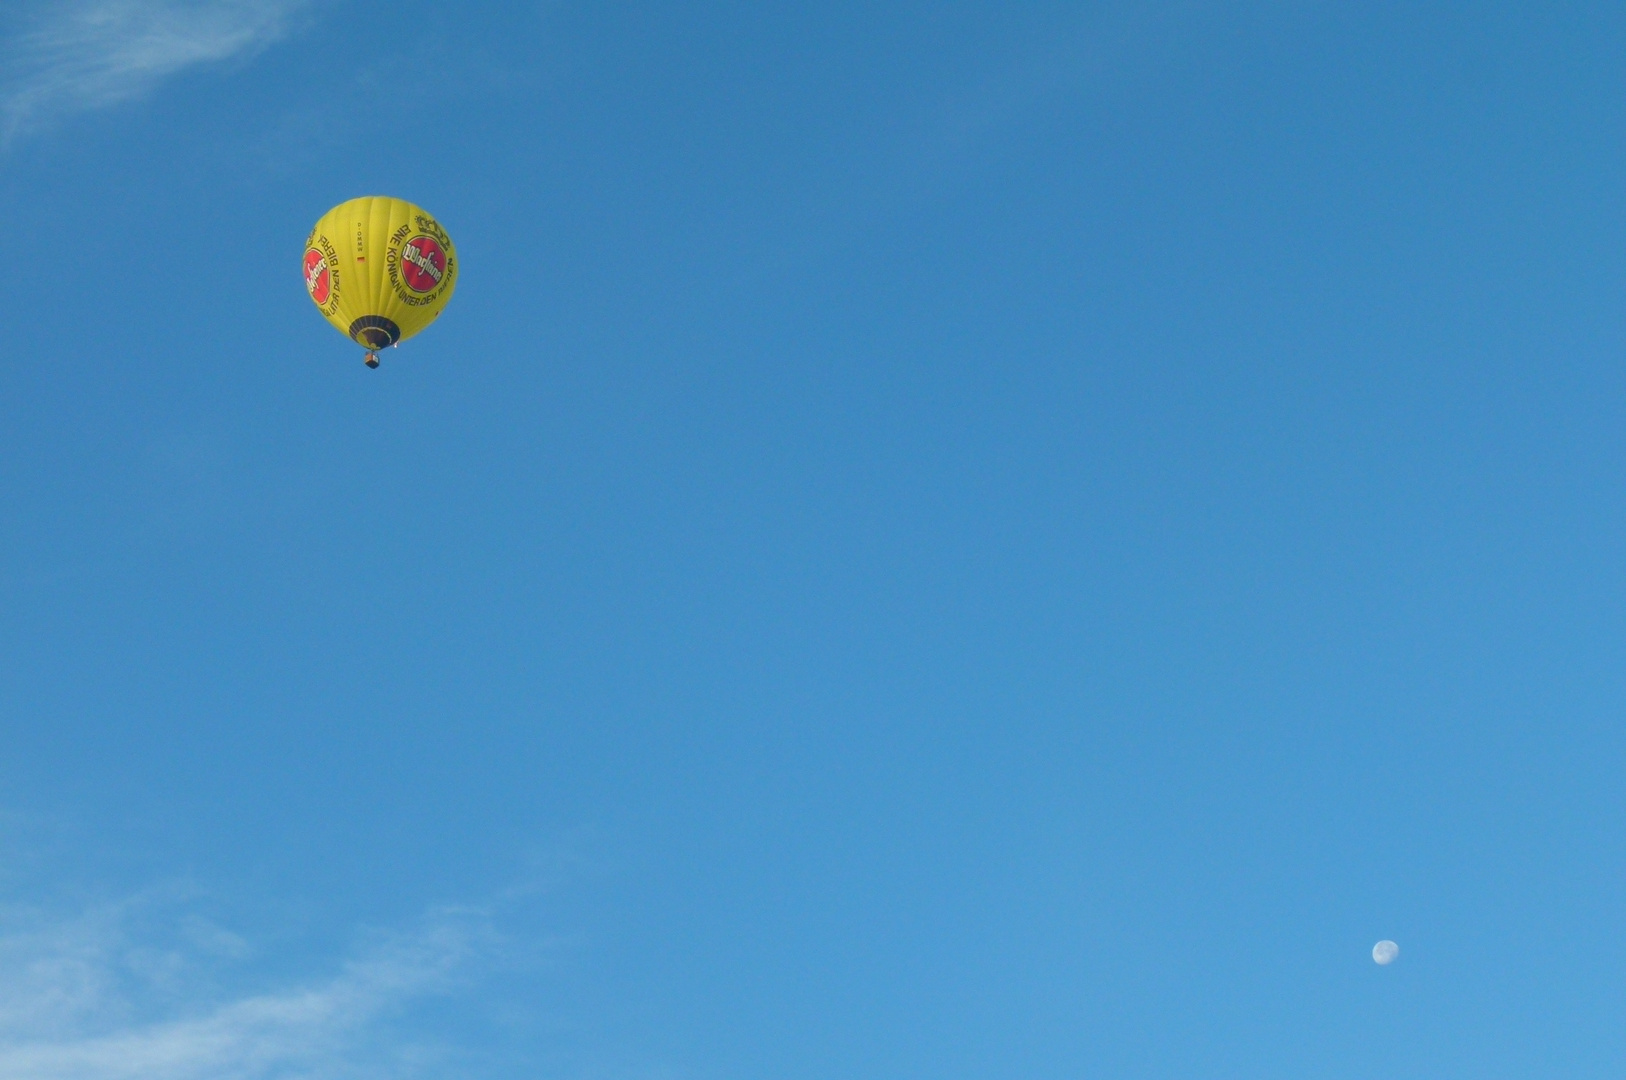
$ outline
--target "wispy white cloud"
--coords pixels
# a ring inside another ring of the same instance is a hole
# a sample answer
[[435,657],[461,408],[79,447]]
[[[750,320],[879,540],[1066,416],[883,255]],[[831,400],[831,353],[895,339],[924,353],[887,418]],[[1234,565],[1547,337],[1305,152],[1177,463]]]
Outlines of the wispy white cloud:
[[43,0],[11,18],[0,57],[0,142],[69,113],[102,107],[140,96],[166,77],[189,68],[247,55],[269,46],[288,32],[291,19],[309,0]]
[[17,909],[0,914],[0,1075],[11,1080],[311,1080],[414,1074],[424,1062],[422,1047],[413,1052],[379,1037],[391,1015],[419,997],[451,990],[489,950],[492,936],[486,920],[468,911],[437,913],[413,928],[382,936],[327,977],[271,992],[223,996],[209,991],[209,965],[243,959],[251,946],[241,937],[192,915],[171,919],[173,933],[153,934],[152,901],[140,898],[55,920]]

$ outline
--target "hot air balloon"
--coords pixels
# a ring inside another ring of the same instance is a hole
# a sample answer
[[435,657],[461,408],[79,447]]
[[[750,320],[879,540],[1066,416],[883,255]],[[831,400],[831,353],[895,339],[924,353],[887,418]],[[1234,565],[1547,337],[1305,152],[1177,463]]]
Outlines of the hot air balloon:
[[354,199],[333,208],[318,221],[307,242],[304,258],[304,275],[308,294],[330,323],[366,349],[367,366],[378,367],[378,351],[413,336],[438,317],[453,293],[457,272],[455,249],[446,231],[426,211],[401,199],[373,196]]

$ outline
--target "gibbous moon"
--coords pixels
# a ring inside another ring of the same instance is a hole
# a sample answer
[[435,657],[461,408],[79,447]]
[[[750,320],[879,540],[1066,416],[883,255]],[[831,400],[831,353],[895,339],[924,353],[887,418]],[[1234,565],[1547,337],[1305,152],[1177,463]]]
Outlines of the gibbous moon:
[[1373,960],[1379,965],[1387,965],[1393,962],[1398,956],[1400,951],[1398,945],[1392,940],[1380,940],[1372,949]]

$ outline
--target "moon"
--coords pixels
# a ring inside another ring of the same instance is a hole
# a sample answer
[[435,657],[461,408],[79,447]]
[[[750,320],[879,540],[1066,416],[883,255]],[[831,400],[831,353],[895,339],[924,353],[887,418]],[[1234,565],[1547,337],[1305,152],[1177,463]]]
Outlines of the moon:
[[1391,964],[1398,956],[1400,951],[1399,947],[1393,940],[1382,940],[1375,944],[1372,950],[1372,957],[1375,963],[1384,966]]

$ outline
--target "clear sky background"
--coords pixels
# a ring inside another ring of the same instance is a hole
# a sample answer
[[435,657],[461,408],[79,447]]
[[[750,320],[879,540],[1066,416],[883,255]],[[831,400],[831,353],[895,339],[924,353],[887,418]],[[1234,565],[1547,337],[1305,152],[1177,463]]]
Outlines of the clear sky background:
[[[1617,4],[723,4],[28,0],[0,14],[0,191],[8,272],[0,302],[0,1072],[8,1080],[438,1078],[1609,1078],[1626,1071],[1626,325],[1626,18]],[[302,240],[330,205],[372,192],[418,201],[447,225],[461,257],[458,293],[442,319],[370,372],[303,294]],[[1380,937],[1402,946],[1392,967],[1369,958]]]

